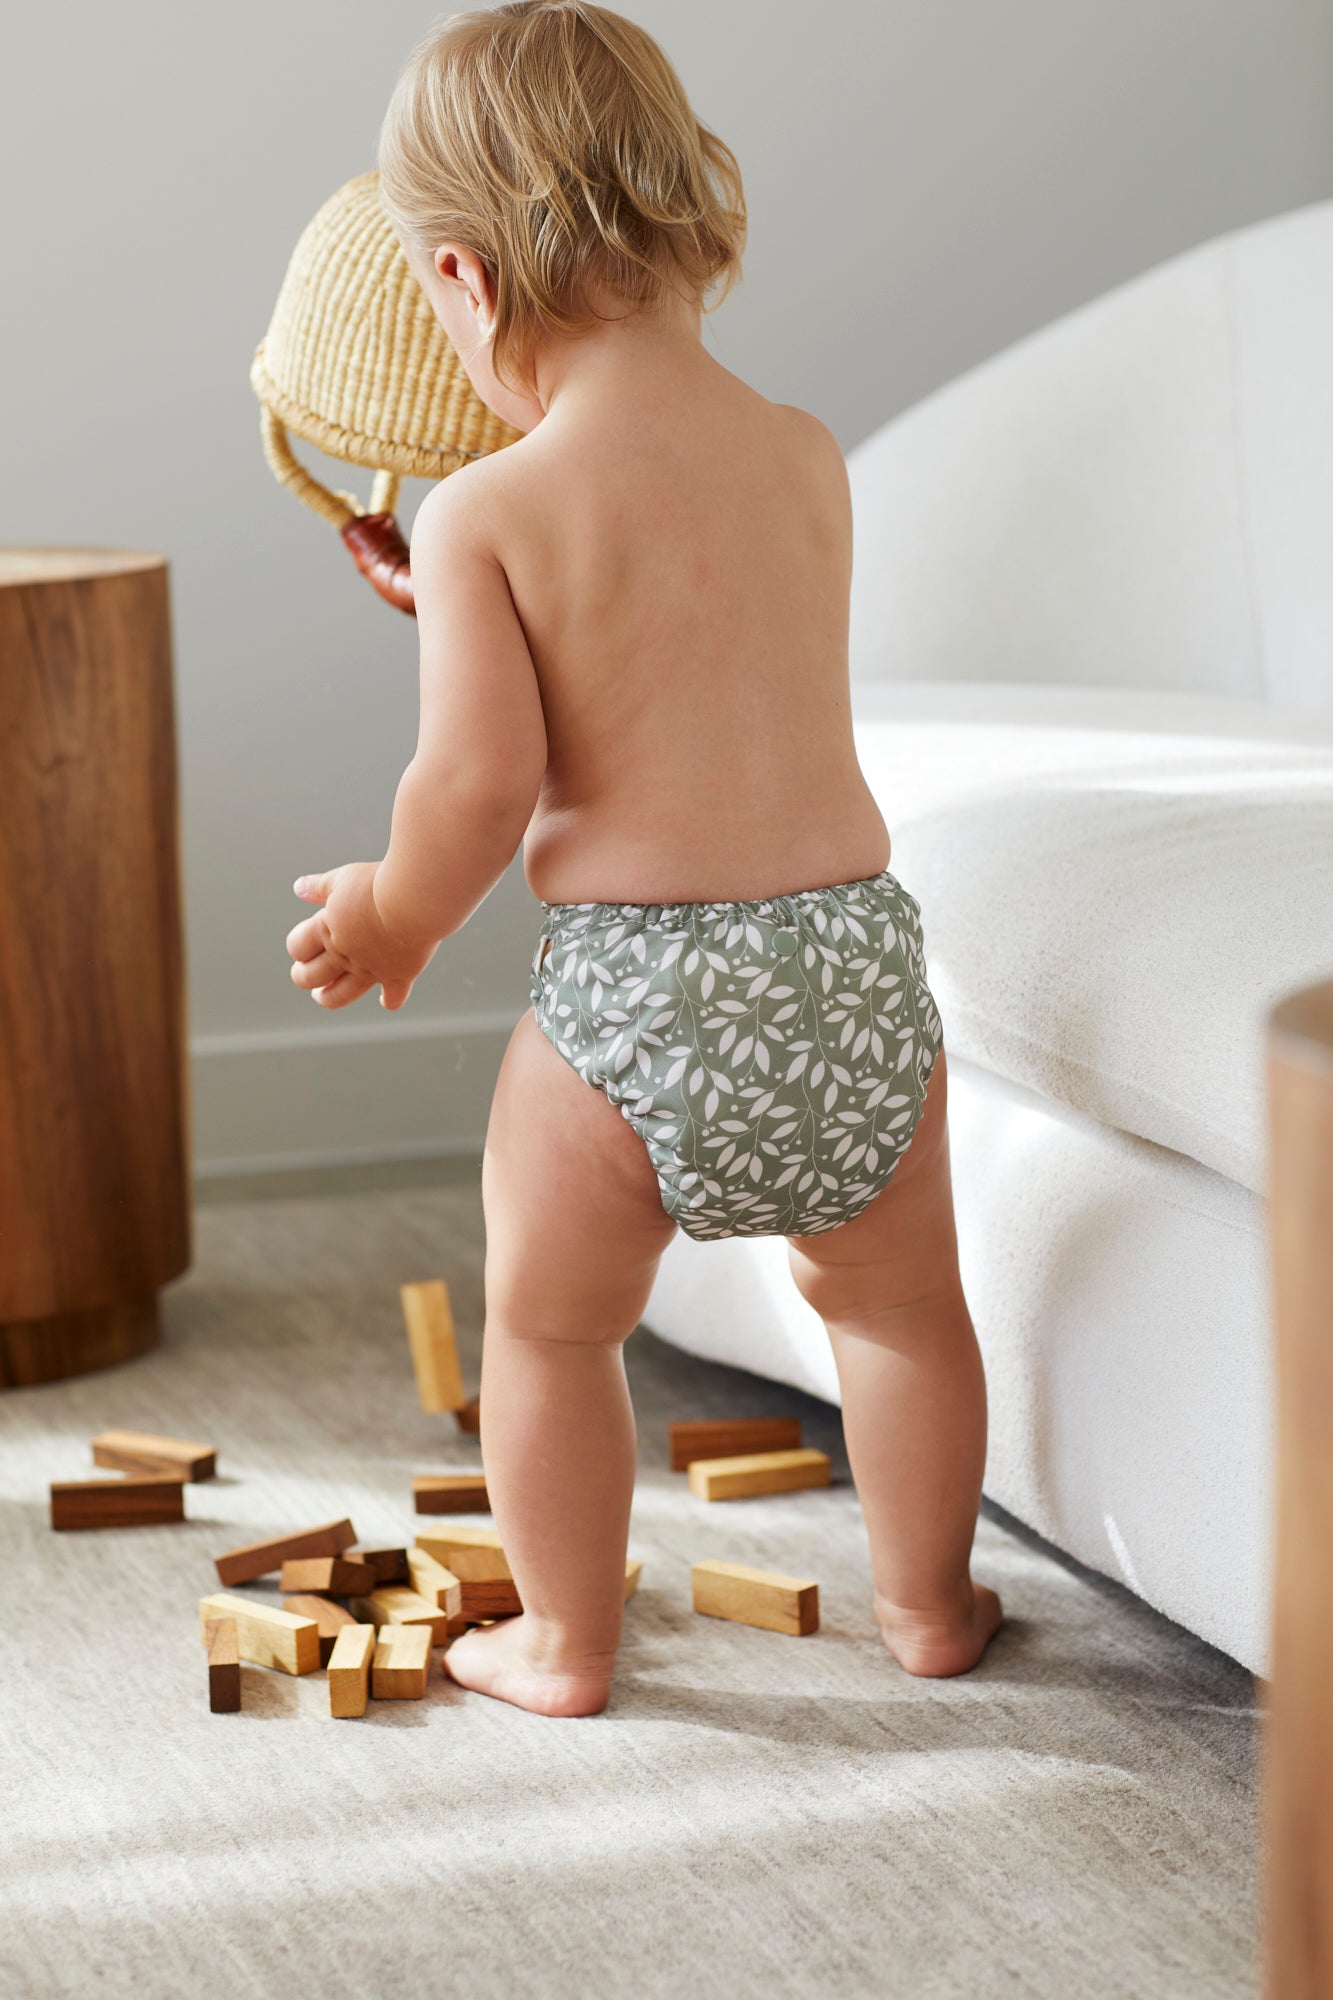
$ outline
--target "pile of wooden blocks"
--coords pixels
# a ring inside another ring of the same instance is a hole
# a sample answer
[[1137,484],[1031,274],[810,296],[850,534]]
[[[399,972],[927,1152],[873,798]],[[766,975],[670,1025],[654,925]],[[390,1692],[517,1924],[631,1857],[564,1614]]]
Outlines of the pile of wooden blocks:
[[[217,1713],[241,1708],[241,1661],[301,1676],[327,1667],[331,1715],[364,1716],[370,1700],[421,1699],[426,1693],[431,1653],[470,1626],[518,1614],[522,1607],[499,1536],[491,1529],[457,1526],[417,1534],[411,1546],[359,1547],[350,1519],[340,1519],[226,1552],[215,1560],[220,1590],[198,1600],[199,1618],[207,1651],[210,1706]],[[208,1444],[115,1429],[92,1439],[93,1462],[116,1477],[51,1482],[51,1526],[60,1530],[183,1522],[185,1485],[215,1475],[217,1450]],[[670,1466],[686,1474],[691,1492],[707,1502],[740,1499],[830,1485],[830,1460],[824,1452],[802,1448],[799,1418],[765,1418],[673,1423],[669,1428]],[[815,1581],[706,1558],[691,1565],[693,1610],[702,1614],[799,1637],[819,1627],[819,1592]],[[480,1398],[465,1393],[447,1284],[434,1280],[400,1287],[420,1403],[427,1412],[452,1412],[463,1433],[480,1432]],[[417,1514],[446,1515],[490,1509],[484,1472],[472,1471],[414,1477],[413,1496]],[[280,1579],[281,1605],[238,1594],[235,1587],[275,1575]],[[634,1559],[626,1564],[625,1600],[637,1590],[643,1565]]]
[[[327,1666],[331,1715],[363,1716],[370,1700],[424,1697],[432,1651],[468,1627],[519,1614],[521,1605],[499,1536],[492,1529],[462,1528],[418,1536],[412,1547],[357,1547],[352,1522],[344,1519],[227,1552],[215,1560],[219,1581],[229,1587],[278,1573],[282,1595],[281,1607],[225,1589],[199,1599],[201,1628],[209,1656],[210,1705],[217,1713],[240,1707],[239,1663],[243,1660],[300,1676]],[[642,1565],[636,1559],[626,1564],[625,1599],[637,1589]]]

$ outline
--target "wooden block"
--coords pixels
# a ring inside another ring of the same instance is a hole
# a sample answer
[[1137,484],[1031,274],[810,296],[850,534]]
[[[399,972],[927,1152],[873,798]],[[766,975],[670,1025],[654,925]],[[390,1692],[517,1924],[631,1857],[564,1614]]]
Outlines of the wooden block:
[[470,1435],[480,1435],[480,1396],[476,1395],[454,1411],[455,1419],[460,1432]]
[[414,1507],[418,1514],[445,1514],[490,1511],[485,1478],[481,1472],[449,1475],[417,1477],[413,1479]]
[[99,1480],[58,1481],[50,1484],[50,1519],[53,1530],[75,1530],[170,1523],[184,1520],[184,1481],[179,1473],[151,1473]]
[[687,1471],[691,1493],[712,1501],[758,1496],[829,1485],[831,1481],[830,1458],[824,1453],[810,1448],[742,1455],[725,1459],[692,1461]]
[[414,1548],[408,1552],[408,1564],[412,1588],[419,1596],[446,1613],[452,1622],[461,1613],[461,1586],[457,1575],[422,1549]]
[[227,1592],[219,1592],[198,1600],[202,1630],[210,1620],[228,1616],[235,1620],[241,1659],[299,1675],[314,1671],[320,1666],[319,1633],[316,1621]]
[[385,1627],[378,1633],[372,1660],[371,1689],[374,1699],[419,1699],[424,1697],[429,1667],[431,1640],[427,1630],[420,1626]]
[[328,1659],[328,1681],[331,1715],[340,1718],[361,1717],[365,1712],[369,1702],[371,1666],[376,1647],[376,1629],[373,1625],[349,1622],[340,1631]]
[[359,1621],[373,1623],[377,1628],[389,1625],[421,1626],[429,1629],[433,1644],[443,1644],[448,1636],[450,1614],[410,1588],[401,1586],[383,1586],[363,1597],[356,1597],[351,1602],[351,1610]]
[[721,1561],[709,1560],[692,1564],[691,1574],[694,1611],[703,1614],[795,1636],[805,1636],[817,1631],[819,1624],[818,1586],[815,1582]]
[[[458,1620],[451,1619],[449,1629],[452,1634],[470,1624],[484,1624],[503,1617],[518,1615],[523,1608],[516,1587],[511,1579],[460,1580],[461,1610]],[[641,1561],[627,1562],[624,1594],[626,1602],[637,1591],[642,1567]]]
[[479,1580],[461,1580],[461,1616],[465,1623],[476,1623],[519,1614],[523,1608],[512,1579],[496,1578]]
[[147,1471],[175,1472],[188,1482],[212,1478],[216,1469],[216,1449],[210,1445],[126,1430],[108,1430],[92,1439],[93,1463],[101,1467],[130,1472]]
[[280,1584],[284,1592],[348,1595],[374,1590],[378,1580],[373,1565],[340,1556],[291,1557],[282,1562]]
[[241,1710],[240,1650],[236,1622],[232,1616],[205,1620],[204,1635],[207,1652],[210,1711],[214,1713],[231,1713]]
[[442,1279],[401,1285],[400,1291],[421,1408],[432,1413],[458,1410],[467,1400],[462,1379],[448,1289]]
[[292,1558],[337,1555],[355,1542],[355,1533],[349,1520],[341,1519],[310,1529],[239,1547],[216,1558],[215,1566],[220,1583],[231,1586],[280,1570],[285,1561]]
[[313,1619],[317,1626],[319,1635],[320,1664],[326,1665],[341,1630],[358,1622],[346,1608],[325,1595],[298,1593],[284,1596],[282,1602],[284,1609],[298,1616]]
[[682,1471],[695,1461],[799,1448],[801,1444],[801,1419],[792,1417],[673,1422],[668,1427],[671,1470]]
[[356,1545],[344,1551],[347,1560],[370,1565],[374,1572],[375,1586],[409,1582],[406,1547],[388,1546],[363,1547]]
[[493,1581],[510,1578],[511,1574],[498,1533],[493,1530],[453,1528],[446,1530],[422,1532],[415,1537],[415,1546],[429,1554],[461,1580],[474,1581]]

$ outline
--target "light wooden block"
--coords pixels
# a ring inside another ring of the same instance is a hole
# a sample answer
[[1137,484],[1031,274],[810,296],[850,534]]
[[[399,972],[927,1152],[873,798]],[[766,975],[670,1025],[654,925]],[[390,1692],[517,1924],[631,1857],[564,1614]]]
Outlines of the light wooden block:
[[373,1565],[340,1556],[290,1557],[281,1564],[280,1586],[283,1592],[314,1593],[343,1596],[368,1592],[377,1587],[378,1579]]
[[419,1699],[425,1696],[431,1648],[430,1633],[422,1626],[407,1625],[381,1629],[377,1636],[372,1662],[371,1691],[375,1699]]
[[805,1636],[817,1631],[819,1624],[818,1586],[815,1582],[723,1561],[707,1560],[692,1564],[691,1574],[694,1610],[699,1613],[794,1636]]
[[793,1449],[801,1447],[801,1419],[793,1417],[677,1422],[668,1426],[671,1470],[682,1471],[695,1461]]
[[429,1554],[461,1580],[470,1581],[492,1581],[510,1578],[511,1572],[504,1554],[499,1534],[494,1530],[451,1528],[446,1530],[421,1532],[415,1536],[415,1546]]
[[809,1448],[741,1455],[726,1459],[695,1461],[687,1468],[690,1491],[700,1498],[712,1501],[736,1499],[827,1486],[831,1483],[831,1464],[827,1453]]
[[375,1625],[350,1622],[339,1632],[328,1659],[328,1681],[331,1716],[341,1718],[352,1718],[364,1715],[369,1702],[371,1669],[377,1643]]
[[455,1411],[466,1403],[448,1289],[442,1279],[401,1285],[400,1293],[421,1408],[432,1413]]
[[446,1613],[451,1622],[460,1616],[461,1610],[461,1586],[458,1576],[422,1549],[414,1548],[408,1552],[407,1559],[412,1589],[422,1598]]
[[215,1565],[220,1583],[230,1587],[279,1570],[287,1559],[337,1555],[356,1541],[350,1520],[342,1519],[311,1528],[233,1549],[216,1558]]
[[490,1511],[484,1474],[472,1473],[414,1477],[413,1482],[414,1507],[417,1513],[432,1515]]
[[210,1711],[214,1713],[232,1713],[241,1710],[241,1688],[239,1638],[235,1620],[231,1616],[205,1620],[204,1636],[207,1652]]
[[471,1398],[464,1404],[453,1412],[459,1431],[469,1435],[480,1435],[480,1395]]
[[624,1596],[626,1601],[638,1591],[643,1565],[641,1559],[629,1559],[626,1564],[625,1585]]
[[50,1489],[50,1523],[54,1530],[79,1530],[173,1523],[184,1521],[184,1481],[179,1473],[131,1475],[106,1479],[51,1482]]
[[216,1469],[216,1448],[210,1445],[128,1430],[107,1430],[92,1439],[93,1463],[101,1467],[128,1472],[174,1472],[187,1481],[197,1481],[212,1478]]
[[344,1553],[348,1560],[370,1565],[374,1572],[374,1587],[387,1584],[404,1583],[409,1581],[406,1547],[382,1546],[364,1547],[357,1545],[348,1548]]
[[284,1609],[298,1616],[312,1618],[318,1627],[321,1664],[327,1664],[341,1629],[358,1622],[343,1605],[328,1597],[317,1594],[297,1593],[283,1596],[282,1603]]
[[450,1614],[407,1586],[383,1586],[365,1596],[352,1599],[350,1608],[359,1621],[372,1623],[378,1628],[389,1625],[422,1626],[430,1631],[433,1644],[443,1644],[448,1636]]
[[316,1621],[224,1591],[199,1599],[201,1630],[206,1630],[207,1622],[228,1616],[235,1620],[241,1659],[297,1675],[315,1671],[320,1665],[319,1632]]

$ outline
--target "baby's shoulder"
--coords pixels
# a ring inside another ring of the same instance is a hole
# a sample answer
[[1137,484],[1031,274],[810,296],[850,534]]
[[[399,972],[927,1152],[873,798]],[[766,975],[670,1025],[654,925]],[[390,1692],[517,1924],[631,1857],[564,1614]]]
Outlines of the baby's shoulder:
[[468,462],[436,481],[419,503],[410,531],[410,550],[414,560],[447,548],[455,551],[464,541],[480,546],[488,540],[495,511],[497,483],[492,463],[504,454],[498,453]]
[[796,404],[770,403],[769,407],[786,428],[798,447],[807,451],[812,461],[842,479],[846,472],[844,455],[836,437],[830,428],[813,413]]

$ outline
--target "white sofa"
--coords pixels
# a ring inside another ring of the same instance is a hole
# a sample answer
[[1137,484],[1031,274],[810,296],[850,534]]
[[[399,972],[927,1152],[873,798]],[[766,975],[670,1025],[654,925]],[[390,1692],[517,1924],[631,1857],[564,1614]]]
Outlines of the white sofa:
[[[991,1412],[985,1492],[1041,1534],[1262,1674],[1267,1672],[1272,1400],[1266,1216],[1265,1013],[1279,995],[1333,972],[1333,202],[1237,233],[1181,257],[1019,344],[887,426],[854,453],[853,691],[860,759],[890,828],[893,870],[921,903],[927,963],[949,1050],[951,1151],[963,1278],[986,1360]],[[678,1346],[838,1400],[823,1327],[791,1285],[782,1237],[699,1243],[678,1232],[664,1258],[644,1322]]]

